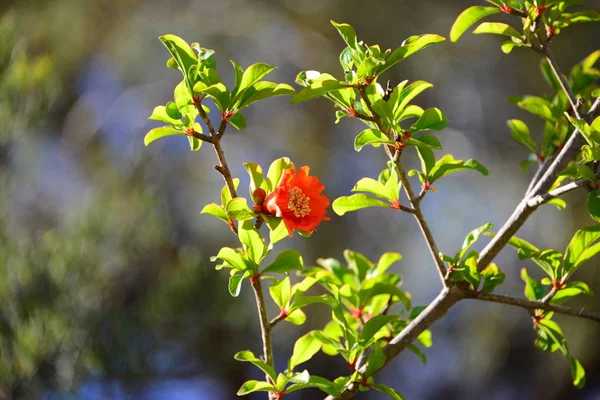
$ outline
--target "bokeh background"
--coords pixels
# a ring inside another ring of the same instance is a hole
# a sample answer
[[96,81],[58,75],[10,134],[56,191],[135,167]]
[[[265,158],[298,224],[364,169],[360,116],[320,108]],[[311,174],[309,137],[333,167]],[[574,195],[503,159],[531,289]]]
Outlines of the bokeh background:
[[[235,244],[235,239],[221,222],[198,213],[206,203],[216,201],[223,182],[212,168],[216,161],[209,147],[193,154],[183,138],[167,138],[144,148],[143,135],[156,124],[147,120],[154,106],[170,101],[180,74],[165,67],[168,54],[156,37],[169,32],[216,50],[221,75],[233,81],[229,58],[245,66],[262,61],[279,67],[270,80],[292,83],[298,71],[313,69],[341,75],[337,57],[344,45],[328,20],[351,23],[365,42],[395,48],[409,35],[427,33],[447,34],[456,15],[474,1],[326,0],[8,0],[0,8],[0,399],[233,399],[241,382],[261,375],[231,358],[236,351],[249,348],[260,354],[260,337],[253,296],[247,285],[235,300],[227,292],[227,273],[216,271],[208,259],[222,246]],[[458,44],[439,44],[399,64],[384,79],[431,81],[436,87],[419,97],[419,105],[440,107],[451,121],[450,127],[438,135],[447,151],[459,158],[475,157],[490,169],[490,177],[465,172],[446,179],[422,203],[442,252],[454,252],[468,231],[489,221],[501,226],[521,197],[533,172],[523,173],[518,166],[526,151],[510,139],[505,120],[523,118],[539,134],[542,124],[504,100],[511,95],[549,93],[539,71],[539,55],[521,49],[507,56],[499,50],[500,38],[467,34]],[[600,325],[558,316],[572,350],[588,371],[588,386],[578,391],[572,387],[567,362],[559,355],[534,350],[530,317],[518,308],[464,301],[433,327],[434,347],[425,351],[430,361],[424,367],[413,354],[402,354],[378,378],[413,399],[600,399]],[[346,118],[335,126],[333,105],[322,99],[293,106],[283,97],[260,102],[247,112],[249,126],[244,132],[229,131],[223,140],[230,166],[245,186],[248,180],[241,164],[248,160],[266,165],[276,158],[288,155],[297,165],[309,165],[326,185],[329,198],[347,194],[359,177],[378,175],[386,158],[373,148],[354,153],[353,138],[362,125]],[[308,265],[320,257],[341,258],[343,249],[350,248],[375,259],[387,251],[400,251],[405,258],[395,266],[417,304],[427,304],[439,291],[439,282],[416,225],[410,216],[372,209],[333,218],[308,240],[297,237],[283,243],[301,251]],[[577,228],[594,223],[585,212],[585,193],[572,193],[564,212],[545,205],[518,234],[541,247],[563,250]],[[553,49],[565,71],[600,46],[600,25],[576,25],[554,40]],[[329,315],[326,306],[308,308],[309,319],[302,328],[283,323],[274,331],[277,363],[284,366],[295,339],[308,330],[322,328]],[[509,277],[499,291],[522,296],[521,267],[537,274],[534,265],[518,261],[513,251],[505,250],[496,260]],[[307,366],[313,373],[332,378],[348,371],[342,361],[319,354]],[[587,263],[579,275],[600,293],[599,258]],[[578,300],[573,305],[600,310],[597,297]],[[290,399],[322,399],[318,391],[290,394]],[[376,393],[361,393],[357,399],[380,399]],[[587,8],[600,9],[600,0],[586,1]]]

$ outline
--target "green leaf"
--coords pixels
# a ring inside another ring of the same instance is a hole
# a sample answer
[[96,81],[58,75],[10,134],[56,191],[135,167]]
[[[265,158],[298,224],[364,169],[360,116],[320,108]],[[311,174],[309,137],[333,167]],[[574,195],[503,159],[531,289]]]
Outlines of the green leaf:
[[571,373],[574,386],[580,389],[584,387],[586,383],[586,377],[585,370],[579,361],[575,357],[569,356],[568,359],[570,366]]
[[377,75],[379,75],[396,64],[404,59],[433,44],[441,42],[445,40],[445,38],[441,36],[433,34],[424,34],[426,35],[413,36],[405,40],[402,46],[394,50],[388,57],[383,65],[378,68]]
[[370,385],[370,388],[374,389],[382,393],[383,393],[392,399],[397,400],[405,400],[405,398],[399,393],[393,389],[385,385],[381,384],[372,384],[374,385]]
[[373,351],[369,356],[366,366],[366,370],[364,375],[368,377],[372,376],[380,369],[384,366],[386,358],[385,354],[382,348],[377,345],[373,347]]
[[275,370],[271,366],[267,364],[262,360],[255,356],[249,349],[245,351],[241,351],[235,354],[234,357],[235,360],[243,362],[249,362],[259,368],[275,381],[276,379],[276,375]]
[[493,22],[484,22],[477,27],[473,32],[475,34],[494,34],[507,36],[515,38],[521,40],[521,34],[512,27],[508,25],[503,23]]
[[371,145],[374,147],[378,147],[382,144],[388,144],[392,145],[396,142],[387,137],[384,133],[377,129],[366,129],[357,135],[354,142],[354,147],[356,151],[360,151],[363,147],[367,145]]
[[319,351],[321,347],[321,343],[315,336],[313,331],[304,335],[297,340],[294,346],[293,353],[288,363],[288,368],[291,372],[295,369],[295,367],[309,360]]
[[412,138],[412,137],[407,140],[406,145],[419,147],[423,147],[437,149],[442,149],[441,143],[438,138],[432,135],[423,134],[416,138]]
[[356,194],[351,196],[343,196],[337,199],[333,202],[332,207],[335,213],[341,216],[348,212],[357,210],[369,207],[381,207],[390,208],[390,204],[389,204],[365,194]]
[[304,324],[307,318],[305,313],[300,309],[299,308],[294,310],[284,319],[288,322],[298,326]]
[[598,117],[591,123],[590,127],[591,125],[592,130],[597,131],[595,132],[600,132],[600,117]]
[[197,151],[201,148],[202,142],[202,141],[195,137],[191,136],[187,136],[190,146],[191,151]]
[[340,24],[332,20],[331,19],[331,23],[336,29],[347,44],[349,48],[357,50],[358,45],[357,40],[357,36],[355,30],[348,24],[342,23]]
[[414,134],[415,133],[426,130],[433,130],[438,131],[444,129],[448,124],[447,118],[443,115],[442,111],[437,108],[431,108],[425,110],[421,116],[409,129],[410,132]]
[[238,111],[231,117],[227,120],[232,126],[238,130],[242,130],[246,128],[247,124],[246,118],[245,117],[242,113]]
[[565,253],[563,265],[563,269],[567,276],[571,275],[579,266],[599,252],[600,252],[600,243],[596,243],[600,238],[600,225],[595,225],[578,230],[573,237]]
[[501,49],[505,54],[510,54],[515,47],[521,47],[525,45],[522,43],[518,43],[511,40],[502,42]]
[[553,205],[560,210],[564,210],[566,207],[566,202],[562,199],[558,198],[554,198],[549,200],[544,204],[548,204]]
[[534,140],[532,139],[530,131],[527,125],[523,122],[516,119],[508,120],[507,124],[511,132],[511,135],[515,141],[524,146],[533,153],[537,153],[537,146]]
[[594,220],[600,223],[600,190],[595,190],[591,192],[590,191],[587,202],[587,207],[588,211]]
[[214,203],[212,203],[205,206],[200,213],[203,214],[209,214],[214,216],[218,218],[227,224],[229,223],[229,218],[226,213],[224,209],[220,206]]
[[258,216],[248,207],[247,200],[241,197],[236,197],[227,203],[226,208],[227,215],[232,219],[240,221],[244,221],[253,219]]
[[[221,191],[221,199],[223,207],[225,208],[226,204],[227,204],[232,200],[230,191],[229,190],[228,185],[224,185],[224,186]],[[240,182],[238,178],[233,178],[234,188],[237,190],[239,183]]]
[[428,148],[420,146],[422,147],[417,147],[417,151],[419,158],[421,162],[421,169],[424,175],[428,176],[430,171],[431,171],[435,164],[435,156],[432,150]]
[[387,252],[382,255],[379,260],[374,269],[367,277],[370,278],[374,276],[379,276],[385,273],[390,266],[394,263],[402,259],[402,255],[398,253],[391,252]]
[[[183,126],[183,122],[181,120],[181,115],[178,109],[179,117],[172,117],[171,115],[175,116],[176,114],[168,112],[167,108],[164,106],[158,106],[154,108],[152,115],[147,119],[160,121],[169,124],[173,126],[179,127]],[[174,105],[176,103],[168,103]]]
[[290,278],[286,277],[277,283],[270,286],[269,289],[272,298],[274,302],[278,305],[281,310],[285,310],[290,299],[292,295],[291,289]]
[[179,130],[169,127],[165,126],[165,127],[154,128],[147,133],[144,139],[145,146],[148,146],[152,142],[158,139],[166,136],[177,135],[185,135],[184,131]]
[[584,294],[590,295],[593,294],[589,287],[586,283],[578,281],[569,282],[559,290],[556,293],[552,298],[551,301],[552,304],[559,304],[563,303],[568,300],[579,295]]
[[268,190],[268,186],[266,183],[263,173],[262,167],[257,164],[249,162],[243,163],[243,165],[247,172],[250,178],[250,188],[249,186],[250,195],[252,196],[254,192],[257,188],[261,188],[266,191]]
[[396,315],[377,315],[368,320],[365,324],[359,336],[360,340],[364,343],[370,342],[373,337],[387,324],[399,317]]
[[528,275],[527,271],[524,267],[521,271],[521,277],[526,284],[525,289],[525,294],[528,299],[533,300],[539,300],[543,298],[544,294],[544,290],[539,282]]
[[269,239],[272,245],[289,236],[289,233],[286,227],[281,218],[278,218],[273,216],[263,217],[270,231],[270,235]]
[[421,361],[423,365],[426,365],[427,361],[426,355],[420,350],[420,348],[415,345],[411,344],[410,343],[407,347],[407,349],[414,353]]
[[241,396],[260,391],[269,392],[277,392],[276,388],[272,385],[266,382],[262,381],[251,380],[244,383],[237,393],[238,396]]
[[457,18],[453,24],[450,33],[450,39],[452,42],[456,42],[468,28],[486,16],[501,12],[497,7],[472,6],[462,12]]
[[259,81],[275,69],[276,68],[264,63],[257,63],[248,67],[244,72],[241,79],[240,85],[238,89],[238,94],[243,93],[246,89],[250,87]]
[[479,239],[479,237],[494,226],[492,223],[487,223],[482,226],[470,232],[466,237],[461,247],[461,251],[458,252],[454,258],[456,260],[461,260],[467,252],[472,245]]
[[232,297],[238,297],[241,290],[241,285],[244,279],[250,276],[250,271],[243,272],[235,270],[230,276],[229,280],[229,284],[228,286],[229,292]]
[[484,294],[488,294],[492,292],[498,286],[504,283],[505,278],[505,274],[500,270],[496,264],[491,263],[481,272],[484,282],[482,290]]
[[184,77],[186,77],[189,70],[192,65],[196,65],[198,61],[196,55],[187,42],[178,36],[172,34],[168,34],[159,37],[159,39],[166,47],[173,57]]
[[324,74],[320,79],[316,80],[309,86],[305,88],[298,93],[292,98],[291,103],[294,104],[316,98],[335,90],[337,90],[351,86],[344,82],[339,81],[328,74]]
[[301,270],[303,267],[303,260],[301,255],[297,251],[289,249],[280,253],[273,262],[263,270],[262,274],[277,273],[287,273],[293,270]]
[[370,193],[374,195],[388,200],[393,201],[398,199],[398,193],[394,194],[390,194],[387,187],[383,184],[375,179],[369,178],[363,178],[359,180],[352,190],[354,192],[365,192]]
[[555,119],[550,108],[550,103],[546,100],[540,97],[531,96],[525,98],[521,101],[517,103],[517,106],[533,114],[538,116],[547,121],[554,122]]
[[324,378],[312,375],[311,375],[309,379],[308,383],[302,384],[293,384],[286,388],[286,394],[294,392],[302,389],[311,388],[317,388],[331,396],[335,397],[339,396],[340,392],[336,388],[334,383]]
[[221,112],[225,112],[228,108],[230,104],[230,95],[225,85],[220,82],[210,86],[206,87],[203,82],[199,82],[193,87],[194,91],[200,93],[204,93],[213,99],[213,100]]
[[276,160],[271,163],[267,173],[267,184],[269,189],[268,192],[273,191],[278,184],[285,170],[286,170],[294,166],[294,165],[287,156]]
[[393,91],[388,102],[393,105],[394,117],[396,120],[400,120],[403,113],[410,107],[409,104],[414,98],[425,90],[433,87],[433,84],[423,81],[416,81],[404,89],[402,84],[398,85]]
[[274,82],[261,81],[246,89],[244,93],[240,95],[235,106],[240,109],[246,107],[255,102],[272,97],[286,95],[294,95],[296,92],[291,86],[283,83],[279,84],[273,83]]
[[238,226],[238,236],[249,258],[258,265],[262,260],[265,255],[266,247],[264,242],[258,230],[256,229],[252,220],[246,220]]
[[233,268],[243,272],[250,269],[248,266],[246,261],[240,253],[233,249],[228,247],[223,247],[217,255],[210,258],[211,261],[214,262],[218,259],[225,261],[229,266]]
[[474,170],[480,172],[483,176],[488,176],[488,171],[484,166],[474,159],[470,159],[465,161],[459,160],[455,160],[452,155],[445,155],[442,159],[438,160],[428,175],[428,182],[432,183],[443,177],[456,172],[464,170]]

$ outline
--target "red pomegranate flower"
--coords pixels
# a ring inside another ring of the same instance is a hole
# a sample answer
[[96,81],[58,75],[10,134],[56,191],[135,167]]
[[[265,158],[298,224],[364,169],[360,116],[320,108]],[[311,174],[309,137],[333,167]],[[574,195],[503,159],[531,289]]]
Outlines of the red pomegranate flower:
[[319,182],[318,178],[309,175],[310,170],[308,166],[303,166],[296,175],[295,167],[286,170],[283,175],[277,187],[265,199],[263,205],[266,214],[270,214],[282,218],[282,219],[291,237],[294,230],[300,230],[309,233],[313,232],[322,220],[331,220],[326,215],[326,208],[330,204],[330,200],[320,193],[325,187]]

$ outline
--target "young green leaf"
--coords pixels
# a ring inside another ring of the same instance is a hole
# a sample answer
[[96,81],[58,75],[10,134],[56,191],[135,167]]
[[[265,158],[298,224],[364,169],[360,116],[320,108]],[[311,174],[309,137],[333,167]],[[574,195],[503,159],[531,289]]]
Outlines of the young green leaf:
[[348,24],[342,23],[341,24],[331,20],[331,24],[336,28],[340,35],[344,40],[347,44],[349,48],[356,50],[358,46],[357,37],[355,30]]
[[262,274],[283,273],[287,273],[293,270],[301,270],[303,267],[303,260],[301,255],[297,251],[289,249],[280,253],[273,262],[263,270]]
[[237,393],[238,396],[243,396],[251,393],[260,391],[269,392],[277,392],[276,388],[273,385],[263,381],[251,380],[244,383]]
[[363,192],[370,193],[374,195],[388,200],[393,201],[398,199],[398,194],[394,195],[390,195],[385,185],[378,181],[374,179],[370,178],[363,178],[359,180],[352,190],[354,192]]
[[575,233],[565,253],[563,265],[563,269],[566,275],[570,275],[582,264],[597,254],[600,250],[600,225],[596,225],[581,229]]
[[523,122],[516,119],[508,120],[507,124],[511,132],[513,139],[524,146],[533,153],[537,153],[537,146],[534,140],[532,139],[530,131],[527,125]]
[[288,157],[284,157],[275,160],[271,164],[268,170],[267,175],[266,181],[269,189],[268,191],[273,191],[278,184],[285,170],[293,167],[294,165]]
[[294,104],[313,99],[319,97],[332,91],[342,89],[350,86],[347,83],[339,81],[331,76],[327,74],[323,74],[321,78],[315,81],[305,88],[298,93],[292,98],[291,103]]
[[404,59],[433,44],[441,42],[445,40],[445,38],[441,36],[433,34],[424,34],[426,35],[413,36],[405,40],[402,46],[391,52],[384,64],[377,68],[377,75],[381,74],[385,71]]
[[498,286],[504,283],[505,278],[505,274],[500,270],[496,264],[490,263],[481,273],[481,275],[484,280],[482,291],[484,294],[488,294],[492,292]]
[[224,209],[220,206],[214,203],[212,203],[205,206],[200,213],[203,214],[209,214],[214,216],[218,218],[227,224],[229,223],[229,218],[226,213]]
[[228,247],[223,247],[217,255],[210,258],[211,262],[214,262],[218,259],[225,261],[229,266],[233,268],[243,272],[250,269],[246,261],[242,255],[237,251],[233,249]]
[[256,229],[252,220],[247,220],[239,224],[238,231],[238,236],[248,256],[257,266],[262,260],[265,255],[266,249],[265,243],[257,229]]
[[495,7],[472,6],[462,12],[457,18],[453,24],[450,33],[450,40],[455,43],[463,34],[471,26],[483,18],[490,15],[500,12],[499,8]]
[[249,349],[245,351],[241,351],[235,354],[234,357],[235,360],[243,362],[249,362],[259,368],[275,381],[276,379],[276,375],[275,370],[271,366],[267,364],[262,360],[255,356]]
[[258,216],[248,207],[247,200],[241,197],[237,197],[228,202],[226,206],[226,211],[228,216],[232,219],[240,221],[244,221],[253,219]]
[[275,68],[267,64],[263,63],[257,63],[248,67],[243,73],[237,92],[234,91],[233,97],[239,96],[244,93],[246,89],[247,89],[259,81],[275,69]]
[[513,37],[520,40],[522,35],[512,27],[508,25],[503,23],[493,22],[484,22],[477,27],[473,32],[475,34],[493,34],[502,35],[506,36]]
[[241,290],[241,285],[244,279],[250,277],[250,271],[240,272],[242,271],[232,270],[232,274],[230,275],[228,288],[229,292],[232,297],[238,297]]
[[282,310],[286,309],[289,301],[292,295],[291,289],[290,278],[286,277],[277,283],[270,286],[269,289],[271,296],[273,300],[279,307]]
[[433,130],[438,131],[444,129],[448,124],[448,120],[438,108],[431,108],[426,110],[425,110],[421,116],[408,130],[413,134],[421,131],[428,130]]
[[165,126],[165,127],[154,128],[147,133],[144,139],[145,146],[147,146],[152,142],[158,139],[166,136],[179,135],[185,135],[184,131]]
[[587,207],[588,211],[594,220],[600,223],[600,190],[595,190],[589,193],[587,203]]
[[369,343],[374,336],[387,324],[399,317],[396,315],[377,315],[368,320],[365,324],[358,338],[364,343]]
[[365,194],[356,194],[351,196],[344,196],[340,197],[333,202],[332,207],[335,213],[341,216],[348,212],[357,210],[369,207],[381,207],[390,208],[390,204],[389,204]]
[[295,367],[309,360],[320,350],[321,346],[321,342],[315,336],[313,330],[299,338],[296,342],[294,346],[293,353],[288,363],[288,367],[289,371],[293,371]]
[[489,172],[484,166],[474,159],[470,159],[465,161],[459,160],[455,160],[452,155],[445,155],[442,159],[438,160],[428,175],[428,182],[432,183],[443,177],[456,172],[464,170],[474,170],[480,172],[482,175],[487,176]]
[[388,144],[392,145],[396,142],[387,137],[384,133],[377,129],[366,129],[357,135],[354,142],[354,147],[356,151],[360,151],[363,147],[367,145],[371,145],[374,147],[378,147],[382,144]]
[[386,385],[382,384],[374,384],[369,386],[372,388],[382,393],[383,393],[393,400],[405,400],[405,398],[399,393],[392,388]]
[[198,63],[196,54],[194,52],[187,42],[178,36],[172,34],[168,34],[159,37],[159,39],[166,47],[173,57],[184,77],[186,77],[190,67]]

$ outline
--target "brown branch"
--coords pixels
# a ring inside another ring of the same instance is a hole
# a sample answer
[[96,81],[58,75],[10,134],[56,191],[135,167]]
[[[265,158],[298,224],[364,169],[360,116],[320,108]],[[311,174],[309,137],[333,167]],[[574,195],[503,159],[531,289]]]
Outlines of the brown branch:
[[574,309],[566,306],[546,303],[542,301],[534,301],[526,299],[516,298],[503,295],[491,294],[479,294],[481,295],[471,297],[472,299],[515,306],[529,310],[537,310],[539,309],[554,312],[560,314],[583,318],[595,321],[600,323],[600,313],[594,312],[589,312],[582,310]]
[[[263,354],[265,363],[275,368],[272,343],[271,338],[271,328],[266,311],[266,307],[262,285],[260,277],[251,280],[251,285],[254,291],[258,312],[260,321],[262,341],[263,343]],[[270,377],[267,375],[267,381],[271,381]]]

